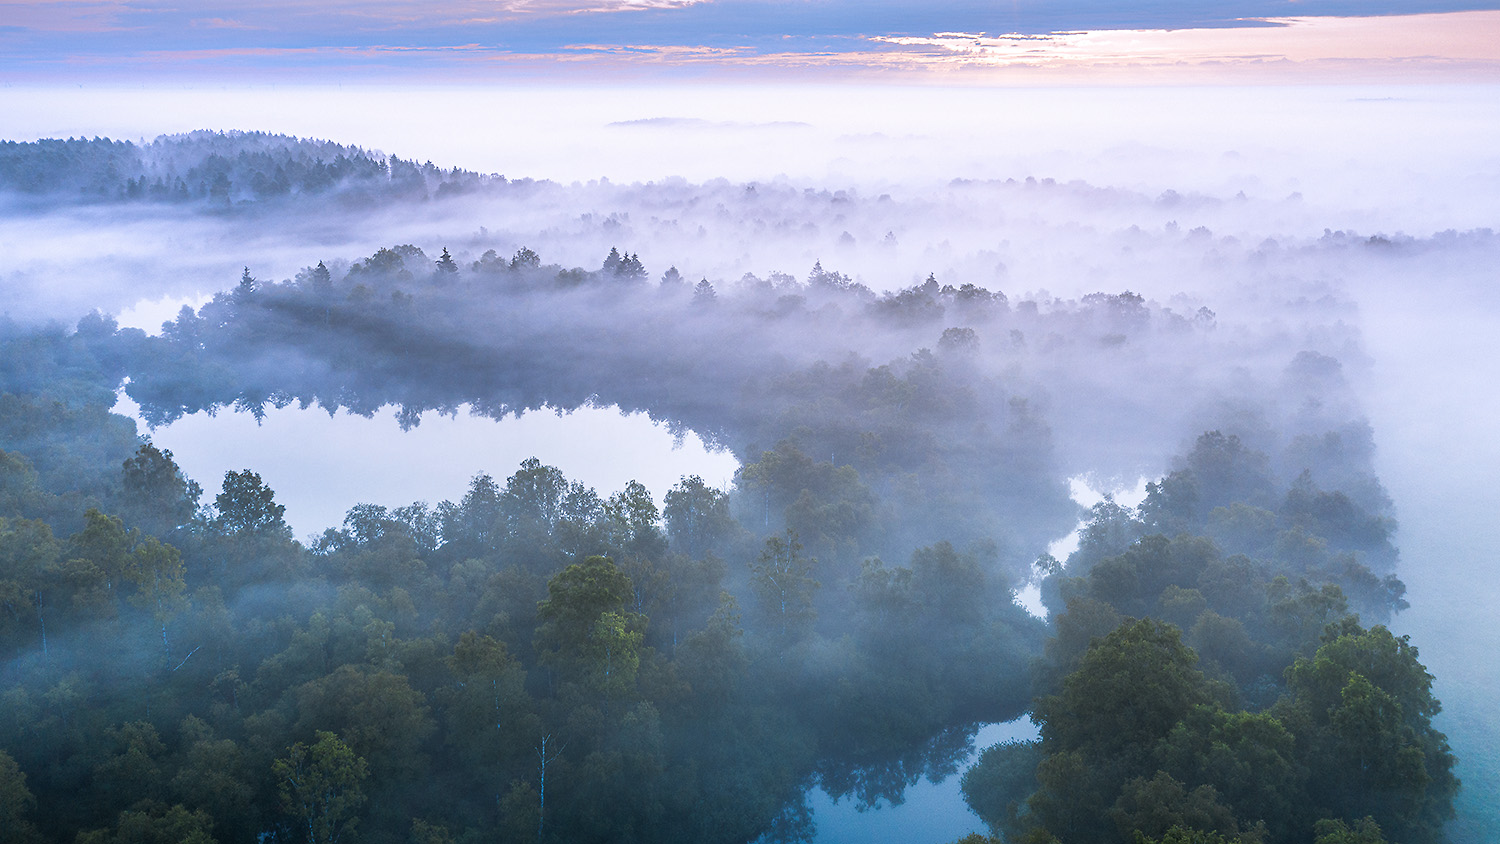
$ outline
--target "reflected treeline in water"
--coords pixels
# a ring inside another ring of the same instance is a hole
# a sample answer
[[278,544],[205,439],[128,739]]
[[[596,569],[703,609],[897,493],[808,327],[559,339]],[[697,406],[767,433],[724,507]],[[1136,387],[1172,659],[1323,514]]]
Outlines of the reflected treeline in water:
[[[591,404],[644,412],[678,430],[693,430],[731,449],[746,467],[740,477],[746,521],[759,517],[762,532],[791,527],[819,558],[852,573],[863,558],[889,547],[910,550],[945,538],[964,547],[987,541],[1020,572],[1032,548],[1070,523],[1074,511],[1052,461],[1049,431],[1032,405],[1039,386],[1025,374],[1008,377],[991,365],[1022,355],[1023,331],[1068,331],[1073,321],[1110,324],[1113,298],[1079,314],[1057,312],[1010,324],[1005,296],[974,288],[959,291],[936,284],[884,298],[818,267],[808,281],[746,279],[720,293],[704,280],[691,285],[669,270],[659,284],[614,252],[596,272],[545,266],[527,249],[507,261],[482,260],[463,270],[446,257],[432,262],[415,247],[396,247],[354,264],[337,283],[321,264],[286,284],[260,284],[247,275],[238,288],[179,318],[132,352],[142,363],[127,389],[149,421],[169,421],[182,413],[228,406],[258,414],[266,404],[298,403],[365,413],[396,403],[403,424],[417,424],[424,410],[452,411],[463,404],[494,417],[545,407],[568,410]],[[985,327],[1005,322],[997,355],[984,355],[976,328],[947,326],[950,307],[958,320]],[[1149,314],[1137,299],[1124,298],[1143,325]],[[982,508],[957,506],[975,498],[991,504]],[[880,510],[907,514],[894,521]]]
[[[1337,361],[1318,353],[1296,358],[1283,338],[1216,331],[1216,316],[1205,308],[1183,314],[1129,292],[1012,303],[1004,292],[927,282],[882,296],[818,264],[804,281],[780,274],[720,285],[687,281],[671,268],[653,280],[635,257],[612,250],[597,271],[546,265],[528,248],[505,260],[489,254],[462,268],[446,254],[433,261],[415,246],[397,246],[353,263],[337,280],[322,262],[281,283],[260,283],[247,270],[238,287],[166,324],[160,336],[121,344],[132,370],[127,390],[149,422],[169,422],[184,413],[228,407],[253,413],[290,403],[365,414],[396,404],[403,424],[416,425],[423,411],[455,412],[461,405],[497,417],[543,407],[618,406],[729,447],[742,462],[736,515],[767,533],[791,527],[820,559],[851,575],[867,555],[900,558],[939,540],[995,557],[1013,583],[1025,579],[1037,549],[1067,530],[1076,516],[1063,479],[1074,472],[1131,470],[1207,418],[1255,426],[1258,438],[1311,437],[1357,424]],[[1297,456],[1315,473],[1338,471],[1337,461],[1304,448]],[[1323,345],[1347,342],[1335,333]]]
[[838,758],[821,761],[818,770],[818,783],[833,800],[851,799],[858,810],[878,809],[883,806],[900,806],[906,790],[923,779],[938,782],[956,774],[975,752],[974,739],[980,726],[973,724],[948,726],[924,743],[908,747],[887,749],[875,759]]
[[[1240,317],[1121,291],[1067,299],[927,281],[880,294],[819,263],[807,275],[711,281],[649,271],[632,251],[611,250],[596,270],[548,264],[530,248],[465,262],[400,245],[351,263],[330,259],[276,284],[245,271],[238,285],[148,336],[94,314],[72,328],[0,325],[0,821],[20,841],[694,841],[805,840],[816,834],[803,794],[814,782],[862,804],[895,803],[912,782],[952,771],[975,726],[1033,712],[1041,740],[992,748],[963,780],[970,802],[998,836],[1021,841],[1438,841],[1457,785],[1427,675],[1410,644],[1379,626],[1404,606],[1388,496],[1370,468],[1374,439],[1344,376],[1360,349],[1341,302],[1299,300]],[[688,477],[658,498],[638,483],[601,493],[534,459],[502,479],[480,473],[451,500],[392,508],[353,502],[344,521],[304,543],[293,540],[275,495],[253,468],[194,480],[110,408],[122,383],[151,423],[204,409],[261,413],[267,405],[370,412],[395,404],[405,425],[467,405],[494,417],[545,407],[617,406],[711,438],[743,464],[728,491]],[[1155,477],[1140,508],[1097,505],[1065,565],[1041,553],[1079,519],[1068,477]],[[1014,589],[1040,576],[1049,624],[1015,606]]]

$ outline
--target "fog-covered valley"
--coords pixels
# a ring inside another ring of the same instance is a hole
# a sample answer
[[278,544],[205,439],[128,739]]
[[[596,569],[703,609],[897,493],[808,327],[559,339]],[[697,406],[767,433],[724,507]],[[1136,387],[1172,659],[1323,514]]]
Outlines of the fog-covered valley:
[[[331,138],[347,147],[242,133],[156,137],[142,112],[49,116],[16,94],[18,142],[72,119],[80,132],[145,138],[128,146],[11,144],[0,150],[0,283],[6,292],[6,518],[48,520],[58,539],[55,563],[9,564],[5,686],[17,714],[67,693],[111,723],[50,727],[88,752],[13,741],[38,800],[107,782],[132,751],[151,758],[157,809],[118,796],[93,810],[30,818],[45,837],[191,810],[215,818],[218,841],[291,832],[275,791],[291,746],[354,753],[370,764],[364,838],[420,841],[419,830],[597,840],[816,836],[798,796],[812,783],[856,803],[897,803],[905,785],[949,769],[977,725],[1034,712],[1043,740],[985,756],[963,791],[992,834],[1126,835],[1133,800],[1187,809],[1140,783],[1214,787],[1212,840],[1309,840],[1314,820],[1376,816],[1392,841],[1483,840],[1500,782],[1484,569],[1495,456],[1486,425],[1494,355],[1497,102],[1488,88],[1277,91],[882,91],[894,107],[871,118],[870,90],[720,101],[695,94],[551,92],[579,108],[531,130],[485,135],[476,92],[404,91],[385,104],[455,115],[446,134],[362,118],[318,122],[319,90],[289,102],[241,93],[235,126]],[[1143,764],[1058,708],[1100,656],[1089,640],[1174,653],[1162,633],[1123,620],[1147,616],[1173,622],[1208,679],[1183,691],[1211,732],[1240,717],[1287,736],[1276,803],[1202,767],[1182,746]],[[1443,713],[1409,688],[1381,687],[1406,713],[1380,753],[1425,759],[1422,785],[1400,767],[1318,791],[1319,772],[1346,770],[1349,739],[1311,714],[1330,691],[1296,665],[1385,642],[1341,616],[1413,635]],[[151,614],[144,585],[114,587],[83,513],[93,505],[181,550],[181,605]],[[237,761],[241,802],[214,806],[177,781],[211,745]],[[499,731],[477,739],[460,676],[490,670],[507,689]],[[145,499],[130,466],[132,428],[166,450],[172,502]],[[337,690],[373,683],[399,705],[409,743],[376,740],[371,718]],[[496,780],[437,799],[411,786],[437,764]],[[1074,503],[1069,479],[1108,491],[1153,481],[1138,509]],[[580,622],[557,609],[584,575],[620,593]],[[280,502],[239,526],[226,472]],[[69,602],[49,648],[19,608]],[[1088,785],[1111,820],[1060,810],[1056,798]],[[1066,752],[1119,772],[1109,786],[1062,771]],[[729,760],[760,742],[751,788],[725,778]],[[623,682],[592,648],[612,634],[632,662]],[[1453,824],[1441,734],[1447,733],[1463,784]],[[1020,613],[1010,597],[1039,586],[1050,627]],[[1061,565],[1044,553],[1083,519],[1079,548]],[[198,645],[217,652],[198,678],[179,677]],[[87,651],[98,635],[116,635],[111,668]],[[84,602],[82,559],[106,573]],[[554,760],[557,792],[535,792]]]

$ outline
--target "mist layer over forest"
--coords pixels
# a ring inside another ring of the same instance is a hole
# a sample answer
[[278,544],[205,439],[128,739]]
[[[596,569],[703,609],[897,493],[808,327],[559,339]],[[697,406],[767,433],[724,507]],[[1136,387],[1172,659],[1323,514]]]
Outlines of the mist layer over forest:
[[[188,824],[220,840],[299,835],[286,774],[311,758],[370,801],[323,813],[375,840],[465,838],[498,828],[517,840],[807,837],[799,793],[810,782],[867,803],[898,801],[903,785],[946,770],[977,724],[1034,712],[1043,740],[990,752],[964,783],[969,802],[997,836],[1157,840],[1179,827],[1234,840],[1309,840],[1373,820],[1392,841],[1440,840],[1457,787],[1437,705],[1414,649],[1381,626],[1435,611],[1451,563],[1412,554],[1402,490],[1422,491],[1384,433],[1411,447],[1401,386],[1428,380],[1395,330],[1461,296],[1483,326],[1497,244],[1479,198],[1494,161],[1459,156],[1482,176],[1457,193],[1390,213],[1368,189],[1283,192],[1297,163],[1220,180],[1152,181],[1057,178],[1042,170],[851,178],[559,183],[440,167],[353,147],[273,135],[197,133],[145,142],[49,141],[0,147],[8,301],[6,392],[7,691],[17,713],[4,742],[39,807],[66,793],[108,793],[85,809],[26,814],[40,836],[123,836],[130,824]],[[138,444],[134,420],[107,414],[121,386],[152,425],[197,412],[394,411],[393,428],[442,414],[619,407],[729,450],[741,467],[726,491],[691,477],[668,489],[590,490],[540,462],[486,467],[438,506],[350,503],[347,520],[297,544],[253,465],[226,478],[185,478],[168,455]],[[1444,699],[1469,800],[1494,773],[1487,719],[1461,691],[1484,675],[1472,667]],[[1163,673],[1123,694],[1161,698],[1149,719],[1107,729],[1112,709],[1080,717],[1076,704],[1109,700],[1109,660],[1150,659]],[[820,128],[613,120],[604,131],[791,135]],[[1067,487],[1079,475],[1106,489],[1154,479],[1140,509],[1103,504],[1081,515]],[[233,768],[233,806],[191,791],[193,764]],[[1013,591],[1040,578],[1051,619],[1045,626],[1012,605]],[[1084,518],[1081,548],[1061,564],[1043,551]],[[1414,631],[1428,667],[1465,647]],[[175,306],[137,330],[90,312],[150,314],[153,300]],[[1470,836],[1492,809],[1472,799],[1450,834]],[[1203,761],[1224,740],[1255,775]],[[72,702],[31,742],[42,700]],[[1385,728],[1358,714],[1370,699],[1400,714]],[[119,786],[125,764],[142,765],[149,794]],[[1225,149],[1206,158],[1231,171],[1241,154]],[[479,679],[504,695],[467,699]]]

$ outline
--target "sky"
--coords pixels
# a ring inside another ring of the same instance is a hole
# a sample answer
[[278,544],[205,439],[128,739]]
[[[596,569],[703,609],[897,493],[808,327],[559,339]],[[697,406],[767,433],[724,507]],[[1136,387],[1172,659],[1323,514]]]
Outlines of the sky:
[[440,80],[453,82],[703,79],[931,80],[945,84],[1073,84],[1081,80],[1111,83],[1370,81],[1492,81],[1500,78],[1500,3],[1468,0],[1219,0],[1118,4],[1089,0],[945,0],[917,3],[882,0],[466,0],[438,3],[409,0],[207,0],[183,4],[149,0],[0,0],[0,85],[72,81],[341,81]]

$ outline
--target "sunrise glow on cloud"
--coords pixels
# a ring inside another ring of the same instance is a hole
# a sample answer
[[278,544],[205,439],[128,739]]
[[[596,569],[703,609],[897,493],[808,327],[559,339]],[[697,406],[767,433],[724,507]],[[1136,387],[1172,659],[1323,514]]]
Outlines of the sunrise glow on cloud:
[[1014,70],[1055,71],[1065,74],[1122,72],[1133,75],[1190,70],[1227,79],[1238,73],[1259,72],[1273,74],[1387,72],[1469,73],[1500,76],[1500,12],[1465,13],[1357,18],[1283,18],[1263,21],[1271,26],[1161,30],[1106,30],[1056,33],[1043,36],[992,36],[942,32],[930,37],[895,37],[875,39],[906,48],[890,57],[893,64],[952,70]]
[[487,82],[505,74],[576,81],[603,73],[639,78],[727,74],[735,78],[813,73],[827,79],[893,75],[984,84],[1096,81],[1100,83],[1262,81],[1311,75],[1322,81],[1388,79],[1408,73],[1423,78],[1491,80],[1500,77],[1500,11],[1469,3],[1404,8],[1390,3],[1375,17],[1338,2],[1161,3],[1124,13],[1087,3],[1012,3],[1003,9],[964,0],[926,5],[768,0],[506,0],[427,4],[398,0],[318,3],[284,0],[263,3],[205,2],[188,9],[148,2],[0,0],[0,56],[9,82],[83,77],[93,82],[186,73],[245,82],[406,77]]

